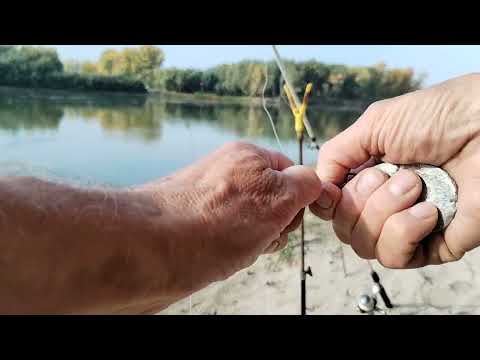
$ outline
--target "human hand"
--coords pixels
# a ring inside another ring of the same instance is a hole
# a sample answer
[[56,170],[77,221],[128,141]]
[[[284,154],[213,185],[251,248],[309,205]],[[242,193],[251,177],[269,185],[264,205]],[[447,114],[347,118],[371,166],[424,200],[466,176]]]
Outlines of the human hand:
[[185,259],[185,263],[179,268],[183,273],[178,275],[178,279],[190,282],[196,289],[208,283],[225,279],[234,273],[253,264],[261,254],[274,252],[283,248],[287,244],[288,234],[300,225],[305,207],[316,200],[322,191],[321,182],[313,169],[305,166],[293,166],[293,162],[280,153],[269,151],[247,143],[235,142],[226,145],[194,164],[168,177],[142,187],[142,191],[151,195],[168,214],[170,226],[174,228],[172,238],[176,256],[179,262]]
[[[361,258],[378,259],[384,266],[392,268],[412,268],[458,260],[468,251],[480,245],[480,153],[480,74],[472,74],[447,81],[433,87],[375,103],[349,128],[325,144],[320,150],[317,172],[329,194],[310,206],[313,213],[326,220],[333,219],[334,230],[341,241],[350,245]],[[434,206],[428,203],[415,204],[421,192],[421,181],[414,173],[406,170],[400,171],[390,179],[380,171],[369,167],[375,163],[375,158],[395,164],[423,163],[438,166],[447,171],[457,183],[458,189],[457,213],[445,232],[430,234],[437,222],[437,212]],[[349,171],[359,167],[363,170],[341,189],[339,188]]]
[[253,263],[259,255],[279,250],[287,244],[287,234],[300,224],[303,209],[318,198],[322,189],[320,180],[312,168],[294,165],[286,156],[243,143],[231,143],[194,164],[172,175],[142,186],[125,189],[110,189],[77,187],[26,177],[0,177],[0,261],[1,269],[0,286],[4,290],[0,299],[0,312],[12,314],[30,313],[37,314],[53,313],[72,314],[112,313],[124,314],[155,313],[215,281],[222,280]]

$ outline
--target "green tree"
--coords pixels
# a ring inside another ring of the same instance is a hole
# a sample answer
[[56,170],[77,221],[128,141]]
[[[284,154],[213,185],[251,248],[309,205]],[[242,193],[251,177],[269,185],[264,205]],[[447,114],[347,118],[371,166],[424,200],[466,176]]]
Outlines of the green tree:
[[142,45],[138,50],[138,55],[135,59],[139,62],[136,68],[135,67],[136,76],[139,80],[143,81],[146,85],[152,86],[154,81],[154,75],[156,70],[161,67],[165,59],[165,55],[161,49],[150,45]]
[[120,53],[114,50],[107,50],[102,53],[102,54],[96,65],[97,69],[98,69],[98,73],[105,75],[114,75],[114,71],[116,63],[119,59]]
[[98,70],[96,64],[90,62],[86,62],[82,64],[81,70],[83,74],[91,75],[93,74],[97,74],[98,72]]
[[81,73],[82,71],[82,63],[79,61],[70,59],[65,61],[64,62],[64,71],[67,73]]

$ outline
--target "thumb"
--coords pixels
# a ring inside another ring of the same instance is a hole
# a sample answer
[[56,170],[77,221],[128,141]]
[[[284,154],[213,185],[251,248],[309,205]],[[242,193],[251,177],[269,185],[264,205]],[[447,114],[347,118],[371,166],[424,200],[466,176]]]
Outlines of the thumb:
[[317,174],[323,182],[330,182],[339,186],[342,183],[350,170],[358,167],[369,160],[371,156],[376,155],[371,153],[370,144],[377,143],[371,137],[372,132],[371,125],[379,117],[378,112],[370,107],[359,119],[358,121],[335,137],[328,141],[321,147],[318,158],[317,169]]
[[296,195],[295,198],[296,208],[300,209],[305,207],[316,201],[322,192],[322,183],[313,169],[307,166],[297,165],[286,168],[281,173],[286,177],[288,190]]

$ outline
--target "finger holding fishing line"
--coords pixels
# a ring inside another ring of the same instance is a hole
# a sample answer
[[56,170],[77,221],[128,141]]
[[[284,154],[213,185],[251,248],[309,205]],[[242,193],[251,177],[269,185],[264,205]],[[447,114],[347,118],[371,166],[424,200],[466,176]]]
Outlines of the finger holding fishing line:
[[[387,162],[395,168],[410,168],[420,175],[424,183],[422,195],[438,209],[437,224],[430,235],[426,236],[415,253],[411,253],[413,246],[428,226],[428,222],[418,221],[411,225],[417,227],[404,234],[405,238],[403,243],[391,223],[397,224],[398,232],[402,233],[407,225],[410,213],[404,211],[412,207],[413,203],[392,211],[385,207],[390,203],[369,199],[352,235],[352,245],[364,256],[383,256],[386,263],[395,266],[416,267],[459,260],[464,254],[480,245],[478,234],[479,225],[480,191],[478,187],[480,151],[480,124],[477,120],[480,113],[480,74],[474,73],[451,79],[436,85],[372,104],[353,125],[323,145],[318,156],[317,172],[326,189],[328,181],[339,188],[351,169],[359,166],[373,156]],[[381,223],[393,233],[391,241],[387,240],[387,230],[381,235]],[[337,216],[338,210],[331,209],[318,215],[323,218],[325,213]],[[376,254],[374,244],[381,236],[380,253]],[[424,262],[415,259],[421,258],[420,251],[424,251]],[[403,254],[410,254],[413,258],[408,262]],[[399,262],[393,262],[391,258],[397,258],[401,254]],[[404,199],[404,194],[393,200]],[[335,197],[332,202],[335,209]],[[389,219],[397,213],[403,213]]]
[[363,145],[362,136],[362,129],[366,120],[360,120],[349,128],[324,144],[320,149],[316,171],[325,186],[325,191],[319,199],[309,207],[313,213],[324,220],[333,220],[335,209],[341,197],[341,192],[340,187],[344,182],[351,170],[363,166],[371,161],[372,157]]
[[341,198],[342,193],[340,188],[333,184],[329,182],[322,182],[323,190],[318,199],[309,206],[310,211],[317,216],[322,219],[327,221],[332,220],[337,205]]
[[302,208],[309,205],[318,199],[318,198],[322,192],[322,183],[316,174],[314,170],[307,166],[299,165],[286,168],[282,172],[287,182],[287,190],[295,195],[294,200],[294,206],[297,207]]
[[371,150],[367,145],[369,130],[368,132],[369,125],[366,117],[361,117],[358,121],[334,138],[328,141],[320,148],[317,165],[317,173],[321,180],[325,182],[330,182],[338,186],[342,184],[350,170],[358,167],[369,161],[372,156]]
[[361,257],[367,259],[374,259],[376,245],[381,233],[384,224],[389,217],[414,205],[421,193],[422,189],[422,183],[420,179],[414,172],[407,170],[401,170],[389,179],[380,187],[366,200],[365,205],[350,235],[350,243],[355,252]]

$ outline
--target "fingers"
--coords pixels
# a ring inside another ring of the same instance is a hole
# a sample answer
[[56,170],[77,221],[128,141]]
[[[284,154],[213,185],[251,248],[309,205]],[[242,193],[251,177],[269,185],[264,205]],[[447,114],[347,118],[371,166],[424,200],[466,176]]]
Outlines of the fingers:
[[464,251],[458,252],[452,250],[453,246],[449,246],[446,239],[449,237],[445,234],[441,233],[436,233],[429,236],[428,241],[425,242],[424,246],[424,254],[425,260],[424,265],[437,265],[445,263],[457,261],[461,259],[465,253]]
[[341,191],[337,186],[342,185],[351,169],[358,169],[359,171],[366,167],[373,165],[377,161],[371,156],[376,154],[375,150],[373,153],[369,143],[376,143],[375,139],[371,137],[370,132],[371,127],[368,122],[373,123],[379,116],[379,106],[371,106],[356,123],[323,145],[319,153],[316,173],[325,185],[323,194],[316,203],[311,205],[310,208],[313,213],[324,220],[331,220],[334,216],[336,206],[341,197]]
[[342,190],[342,197],[336,208],[333,226],[338,238],[346,244],[350,244],[350,240],[353,229],[366,205],[367,201],[373,193],[389,179],[388,175],[375,168],[370,168],[363,171],[349,182],[345,186]]
[[255,154],[259,155],[266,161],[268,165],[271,169],[281,171],[295,164],[294,162],[280,152],[273,150],[266,149],[247,142],[235,141],[227,144],[222,147],[222,152],[230,152],[237,153],[241,151],[248,151]]
[[301,224],[304,214],[305,209],[303,208],[302,208],[295,217],[289,225],[283,230],[281,235],[283,235],[285,233],[289,233],[295,231]]
[[282,171],[283,170],[294,165],[294,162],[280,152],[270,150],[266,150],[271,163],[271,168],[274,170]]
[[287,246],[288,242],[288,234],[296,230],[301,224],[304,214],[304,209],[301,209],[294,219],[281,233],[279,238],[272,242],[264,252],[266,254],[273,253],[277,251],[281,250]]
[[276,252],[285,248],[288,243],[288,235],[289,234],[285,233],[275,240],[265,249],[263,253],[266,254],[270,254]]
[[426,247],[420,246],[420,242],[428,236],[434,228],[437,222],[438,214],[437,208],[432,204],[427,202],[423,202],[415,205],[409,209],[404,210],[389,217],[386,221],[381,232],[376,248],[376,257],[380,263],[386,267],[396,269],[421,267],[433,260],[429,254],[431,254]]
[[372,156],[369,160],[358,167],[350,170],[351,173],[356,174],[360,173],[363,170],[374,166],[380,163],[380,162],[377,158],[373,157]]
[[480,234],[479,230],[480,218],[480,190],[477,180],[473,180],[472,175],[478,161],[476,158],[474,161],[466,161],[455,169],[448,169],[451,174],[455,174],[456,180],[458,187],[458,197],[456,213],[452,221],[446,229],[444,235],[444,239],[439,239],[436,246],[437,256],[442,262],[447,262],[456,261],[462,258],[466,252],[470,251],[480,245]]
[[[420,178],[414,172],[406,170],[400,170],[383,185],[379,188],[366,200],[365,205],[352,231],[349,239],[347,238],[355,252],[362,258],[371,259],[375,258],[375,250],[377,241],[379,238],[384,224],[389,217],[414,205],[421,193],[422,185]],[[348,237],[348,233],[344,236]]]
[[342,191],[335,185],[331,183],[327,182],[322,182],[323,190],[316,202],[312,203],[309,207],[312,213],[324,220],[331,220],[334,215],[335,209],[342,196]]
[[342,183],[350,169],[356,168],[369,160],[372,154],[369,153],[369,149],[365,145],[366,141],[372,141],[368,137],[369,126],[365,125],[365,120],[359,121],[332,139],[327,142],[321,147],[318,158],[317,169],[317,173],[321,180],[325,182],[331,182],[337,185]]
[[305,166],[292,166],[287,168],[282,171],[282,175],[285,177],[287,186],[287,192],[294,194],[294,206],[298,209],[304,208],[317,200],[322,192],[322,183],[312,168]]

